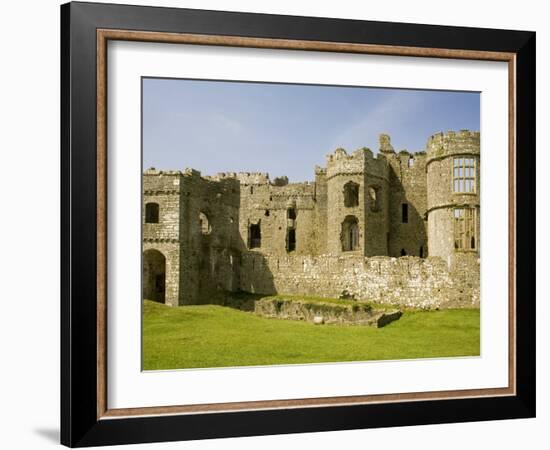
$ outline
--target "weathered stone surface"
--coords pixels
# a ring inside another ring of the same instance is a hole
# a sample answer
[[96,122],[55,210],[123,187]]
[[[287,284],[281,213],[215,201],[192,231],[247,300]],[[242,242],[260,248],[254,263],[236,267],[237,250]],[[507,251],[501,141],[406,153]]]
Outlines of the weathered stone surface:
[[471,255],[463,255],[462,264],[458,270],[452,271],[442,259],[433,257],[425,258],[407,256],[398,258],[384,257],[374,257],[368,258],[358,255],[333,256],[329,255],[309,256],[290,256],[282,257],[261,255],[253,251],[241,255],[241,290],[266,295],[282,294],[293,295],[310,295],[331,298],[337,298],[344,291],[358,300],[404,307],[425,309],[473,307],[479,307],[479,260]]
[[[240,291],[267,294],[281,293],[338,297],[345,291],[356,299],[408,307],[435,308],[479,306],[479,187],[480,157],[478,132],[462,131],[435,135],[428,139],[425,152],[395,152],[387,135],[381,135],[380,151],[376,156],[366,147],[349,153],[339,148],[326,157],[326,167],[315,167],[315,181],[291,184],[284,175],[271,181],[267,173],[220,173],[214,176],[203,176],[196,170],[173,171],[147,170],[143,176],[143,240],[144,294],[173,306],[189,304],[220,302],[226,293]],[[476,247],[464,252],[456,248],[453,210],[461,207],[476,208]],[[474,158],[476,162],[476,191],[469,193],[455,193],[452,188],[453,158],[458,156]],[[148,204],[158,204],[158,222],[151,221],[146,212]]]
[[317,325],[324,324],[334,324],[365,325],[377,327],[382,327],[395,320],[399,319],[401,315],[401,311],[384,311],[376,310],[366,303],[356,302],[352,304],[339,304],[327,302],[295,299],[288,299],[277,297],[267,297],[255,302],[254,312],[259,315],[272,318],[307,321]]

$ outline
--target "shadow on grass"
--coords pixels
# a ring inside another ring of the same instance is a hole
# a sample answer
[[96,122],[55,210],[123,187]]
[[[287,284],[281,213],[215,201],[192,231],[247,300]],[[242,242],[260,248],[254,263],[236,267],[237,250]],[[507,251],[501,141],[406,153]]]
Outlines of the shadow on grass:
[[255,294],[242,291],[236,292],[227,292],[224,300],[223,305],[224,306],[239,310],[241,311],[252,312],[254,311],[255,302],[260,300],[263,298],[268,297],[268,295],[262,294]]

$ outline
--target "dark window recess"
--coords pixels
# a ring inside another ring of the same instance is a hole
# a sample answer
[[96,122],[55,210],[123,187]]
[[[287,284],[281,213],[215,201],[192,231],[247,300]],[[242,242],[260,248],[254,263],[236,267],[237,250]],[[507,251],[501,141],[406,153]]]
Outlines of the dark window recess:
[[403,205],[402,203],[402,223],[408,223],[409,218],[408,211],[408,204],[404,203]]
[[287,251],[290,252],[295,251],[296,247],[296,230],[294,229],[289,229],[287,233]]
[[163,273],[161,274],[156,274],[155,277],[155,287],[156,291],[162,294],[165,290],[165,274]]
[[354,207],[359,205],[359,185],[353,182],[349,182],[344,185],[344,203],[345,207]]
[[293,208],[289,208],[287,211],[287,215],[288,219],[296,220],[296,210]]
[[420,249],[419,254],[420,258],[423,258],[424,256],[424,251],[423,246],[420,246]]
[[261,231],[260,224],[251,224],[249,228],[249,248],[257,248],[261,247]]
[[353,251],[359,249],[359,227],[357,218],[353,216],[347,216],[342,224],[341,242],[343,251]]
[[159,204],[155,203],[147,203],[145,207],[145,222],[148,223],[159,223]]
[[265,213],[263,214],[267,217],[270,216],[270,211],[269,210],[265,210]]

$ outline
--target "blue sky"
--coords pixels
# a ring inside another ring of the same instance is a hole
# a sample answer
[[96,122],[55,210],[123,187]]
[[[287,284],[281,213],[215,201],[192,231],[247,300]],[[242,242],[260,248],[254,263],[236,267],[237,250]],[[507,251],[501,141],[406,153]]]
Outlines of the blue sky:
[[327,86],[318,86],[236,82],[159,79],[145,78],[143,82],[143,166],[147,168],[182,170],[189,167],[199,170],[205,175],[228,171],[269,172],[271,178],[286,174],[292,182],[314,180],[314,165],[325,166],[325,155],[342,146],[349,152],[361,147],[368,147],[376,153],[378,149],[378,134],[390,133],[392,144],[396,151],[404,149],[415,151],[423,150],[429,136],[440,131],[467,129],[480,130],[480,93]]

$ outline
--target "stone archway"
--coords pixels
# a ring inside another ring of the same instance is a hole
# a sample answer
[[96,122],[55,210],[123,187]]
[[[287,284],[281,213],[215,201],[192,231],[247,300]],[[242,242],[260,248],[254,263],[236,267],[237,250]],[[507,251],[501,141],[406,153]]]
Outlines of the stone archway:
[[341,233],[341,237],[342,251],[354,251],[360,249],[359,236],[359,226],[357,217],[353,216],[347,216],[342,224]]
[[148,249],[143,254],[143,298],[146,299],[164,303],[165,299],[166,269],[166,258],[160,251],[153,249]]

